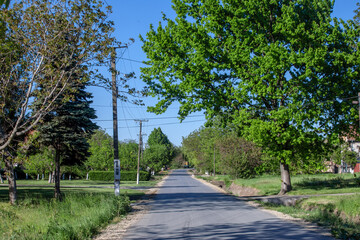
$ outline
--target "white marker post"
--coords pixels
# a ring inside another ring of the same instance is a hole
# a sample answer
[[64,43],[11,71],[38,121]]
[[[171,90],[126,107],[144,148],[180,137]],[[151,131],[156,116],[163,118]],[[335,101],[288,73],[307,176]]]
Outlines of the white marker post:
[[120,161],[119,159],[115,159],[114,162],[114,182],[115,196],[119,196],[120,194]]

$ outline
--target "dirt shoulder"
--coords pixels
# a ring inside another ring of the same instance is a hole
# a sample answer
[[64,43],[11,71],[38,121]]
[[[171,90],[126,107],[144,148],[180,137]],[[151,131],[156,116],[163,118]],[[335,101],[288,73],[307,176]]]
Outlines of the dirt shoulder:
[[150,206],[149,204],[157,193],[159,189],[163,184],[168,177],[166,176],[153,188],[148,189],[142,199],[131,205],[133,210],[118,222],[109,225],[98,234],[92,239],[99,240],[111,240],[115,239],[117,240],[121,240],[128,229],[130,227],[143,217],[149,210]]

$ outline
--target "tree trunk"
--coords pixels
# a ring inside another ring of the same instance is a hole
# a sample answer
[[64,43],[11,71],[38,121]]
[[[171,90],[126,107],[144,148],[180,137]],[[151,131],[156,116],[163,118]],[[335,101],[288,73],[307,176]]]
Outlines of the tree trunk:
[[60,151],[58,150],[56,150],[55,155],[55,188],[55,192],[54,197],[61,202],[62,198],[60,190]]
[[9,187],[9,198],[11,206],[16,204],[17,196],[16,180],[15,175],[13,164],[11,162],[5,161],[6,169],[6,170],[8,174],[7,179],[8,179]]
[[52,175],[53,175],[51,171],[49,172],[49,176],[48,183],[50,184],[52,181]]
[[283,195],[292,190],[290,175],[289,165],[281,161],[280,163],[281,177],[281,190],[279,193],[279,195]]

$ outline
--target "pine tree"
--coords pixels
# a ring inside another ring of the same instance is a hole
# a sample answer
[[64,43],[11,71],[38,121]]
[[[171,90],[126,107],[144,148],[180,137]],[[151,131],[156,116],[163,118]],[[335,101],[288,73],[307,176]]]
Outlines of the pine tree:
[[95,111],[90,105],[91,101],[88,100],[93,97],[91,94],[85,91],[85,86],[83,85],[74,91],[70,100],[61,105],[45,117],[43,123],[39,128],[41,141],[42,143],[52,147],[55,151],[55,198],[60,199],[61,201],[60,184],[60,165],[74,165],[82,162],[88,155],[89,144],[88,144],[87,139],[98,127],[91,120],[96,118]]

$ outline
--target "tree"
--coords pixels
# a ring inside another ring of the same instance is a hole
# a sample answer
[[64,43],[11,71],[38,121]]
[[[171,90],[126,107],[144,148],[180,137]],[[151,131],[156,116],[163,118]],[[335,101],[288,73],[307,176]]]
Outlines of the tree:
[[[182,149],[185,155],[189,160],[189,162],[202,172],[202,171],[206,171],[213,172],[214,170],[214,150],[217,156],[217,148],[215,147],[217,139],[223,134],[224,129],[217,127],[211,126],[213,127],[202,127],[199,129],[194,131],[185,138],[183,138],[182,145]],[[221,172],[219,167],[215,169],[217,172]]]
[[[23,137],[43,119],[46,114],[54,110],[56,101],[61,95],[64,102],[68,101],[72,87],[87,81],[91,78],[96,79],[100,77],[94,67],[103,61],[109,55],[110,47],[115,41],[111,36],[113,23],[107,20],[107,16],[111,11],[110,7],[104,8],[101,0],[63,0],[47,1],[25,0],[13,4],[9,9],[1,8],[0,17],[1,30],[0,61],[0,151],[6,151],[15,139]],[[71,77],[80,70],[89,76],[82,78]]]
[[111,136],[107,134],[104,130],[100,129],[94,131],[94,133],[88,141],[90,147],[89,149],[90,155],[84,163],[87,168],[93,170],[108,170],[112,168],[113,168],[113,141]]
[[248,178],[256,176],[256,168],[261,165],[261,149],[251,142],[239,137],[234,134],[229,134],[222,137],[216,142],[216,146],[219,152],[220,160],[221,165],[224,172],[228,174],[234,178]]
[[[55,198],[61,200],[60,183],[60,165],[73,165],[82,163],[89,154],[88,153],[89,145],[87,141],[88,137],[92,134],[94,130],[98,128],[96,124],[91,121],[96,118],[94,109],[90,107],[92,95],[85,91],[85,85],[79,87],[75,87],[72,89],[73,93],[69,101],[60,106],[55,110],[47,114],[42,121],[42,125],[38,127],[40,134],[40,140],[44,145],[51,146],[54,150],[55,154],[54,164],[55,162]],[[77,92],[73,92],[75,88]]]
[[150,147],[146,148],[143,155],[143,160],[145,165],[149,167],[151,171],[158,172],[171,161],[168,156],[167,149],[165,145],[155,144]]
[[304,145],[314,148],[311,143],[322,144],[326,136],[348,127],[357,114],[350,101],[345,99],[353,98],[360,87],[358,79],[359,52],[353,49],[358,44],[359,30],[352,21],[346,22],[330,17],[334,1],[326,0],[305,1],[299,0],[264,1],[245,0],[241,1],[225,0],[173,0],[173,7],[177,15],[173,21],[164,15],[163,20],[156,29],[151,25],[146,37],[142,37],[144,51],[148,57],[147,66],[141,69],[143,79],[149,88],[149,95],[157,96],[159,100],[155,107],[149,109],[157,114],[162,113],[174,102],[180,102],[179,114],[182,119],[192,112],[204,110],[207,117],[222,116],[225,122],[230,122],[237,125],[245,137],[259,145],[268,156],[277,160],[281,170],[281,188],[280,195],[292,190],[289,166],[293,160],[295,154],[301,153]]
[[163,167],[170,163],[172,159],[174,156],[174,149],[172,144],[169,140],[167,136],[163,133],[160,127],[159,128],[155,128],[149,135],[147,143],[148,147],[145,149],[143,159],[144,157],[144,163],[153,170],[157,172],[158,171]]
[[128,140],[130,141],[125,141],[120,143],[119,148],[119,157],[121,164],[121,168],[128,171],[137,169],[138,155],[138,150],[139,144],[132,140]]

